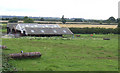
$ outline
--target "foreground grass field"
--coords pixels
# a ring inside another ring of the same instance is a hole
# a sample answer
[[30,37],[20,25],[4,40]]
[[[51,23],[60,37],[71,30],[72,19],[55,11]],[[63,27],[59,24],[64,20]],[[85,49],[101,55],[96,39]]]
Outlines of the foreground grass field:
[[[118,37],[119,36],[110,34],[111,35],[95,35],[92,37],[90,37],[90,34],[81,34],[81,37],[74,38],[74,39],[56,38],[20,38],[2,39],[2,44],[7,46],[9,48],[3,51],[4,54],[19,53],[22,49],[24,52],[41,52],[42,54],[41,58],[23,59],[18,59],[20,60],[13,59],[9,60],[9,64],[10,64],[16,67],[18,71],[118,71]],[[111,38],[111,40],[103,40],[103,37]]]

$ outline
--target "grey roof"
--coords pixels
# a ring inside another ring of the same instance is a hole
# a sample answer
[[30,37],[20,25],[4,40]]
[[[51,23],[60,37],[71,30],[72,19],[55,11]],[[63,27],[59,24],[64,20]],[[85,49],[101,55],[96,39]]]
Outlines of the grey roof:
[[33,28],[25,27],[25,31],[27,35],[28,34],[34,35],[32,34],[37,35],[43,34],[46,35],[50,35],[53,34],[51,35],[58,34],[62,34],[60,35],[65,34],[74,34],[67,28]]
[[23,23],[22,24],[18,24],[16,27],[17,30],[25,30],[25,27],[38,28],[60,28],[60,26],[55,24],[36,24],[38,23],[34,24],[28,23],[27,24]]
[[31,23],[20,23],[18,24],[22,27],[33,27],[46,28],[60,28],[60,26],[56,24],[43,24]]
[[8,27],[12,29],[12,28],[16,28],[18,30],[22,30],[26,27],[31,27],[34,28],[32,27],[37,28],[35,27],[42,28],[60,28],[60,26],[56,24],[44,24],[32,23],[8,23],[7,26]]

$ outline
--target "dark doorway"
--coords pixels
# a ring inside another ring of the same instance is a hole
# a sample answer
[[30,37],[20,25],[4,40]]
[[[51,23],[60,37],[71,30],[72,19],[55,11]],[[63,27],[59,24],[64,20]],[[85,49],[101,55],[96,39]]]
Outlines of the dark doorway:
[[13,34],[16,33],[14,28],[13,30],[12,28],[12,32]]
[[7,34],[9,34],[11,32],[9,27],[7,27]]
[[23,36],[25,36],[25,31],[23,31]]

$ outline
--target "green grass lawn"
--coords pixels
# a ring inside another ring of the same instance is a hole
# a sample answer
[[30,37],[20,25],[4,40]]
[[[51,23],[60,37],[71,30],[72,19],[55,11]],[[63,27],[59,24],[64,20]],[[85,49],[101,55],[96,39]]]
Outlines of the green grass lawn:
[[[4,54],[19,53],[22,49],[24,52],[41,52],[42,54],[41,58],[37,58],[21,59],[18,60],[14,59],[9,60],[9,64],[13,65],[14,66],[20,71],[118,71],[118,37],[119,36],[111,34],[107,35],[100,34],[102,35],[94,35],[94,37],[90,37],[90,34],[79,34],[82,36],[72,39],[53,38],[38,38],[34,39],[22,38],[2,39],[2,44],[7,46],[9,48],[3,51]],[[110,40],[103,40],[103,37],[107,37],[112,39]]]

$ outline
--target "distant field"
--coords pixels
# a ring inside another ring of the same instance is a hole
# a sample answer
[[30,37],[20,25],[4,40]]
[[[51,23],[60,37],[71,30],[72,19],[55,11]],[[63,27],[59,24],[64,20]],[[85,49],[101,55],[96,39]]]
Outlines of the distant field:
[[[76,28],[83,28],[87,27],[90,28],[94,27],[95,29],[96,27],[103,28],[113,28],[113,29],[117,28],[117,25],[98,25],[86,24],[58,24],[59,26],[64,27],[73,28],[71,27]],[[6,24],[1,24],[2,26],[6,26]]]
[[[90,37],[90,34],[79,34],[81,35],[80,37],[76,37],[73,39],[68,39],[57,37],[47,38],[49,37],[39,38],[41,37],[35,38],[34,37],[30,39],[28,38],[18,38],[6,39],[2,39],[2,44],[7,46],[9,48],[3,51],[4,54],[18,53],[22,50],[25,52],[40,52],[42,53],[42,57],[41,58],[29,59],[19,59],[21,60],[10,59],[8,63],[16,67],[18,71],[118,71],[118,35],[110,34],[106,35],[100,34],[95,35],[95,33],[93,37]],[[103,37],[111,38],[111,40],[103,40]]]
[[113,29],[117,28],[117,25],[96,25],[84,24],[58,24],[62,27],[64,27],[73,28],[71,27],[76,28],[86,28],[84,27],[93,28],[91,27],[97,28],[95,27],[104,28],[113,28]]

